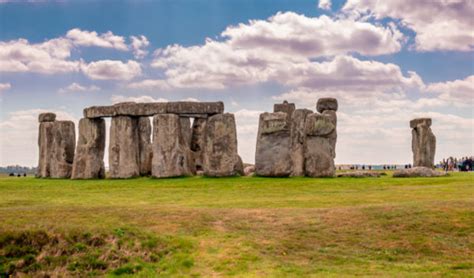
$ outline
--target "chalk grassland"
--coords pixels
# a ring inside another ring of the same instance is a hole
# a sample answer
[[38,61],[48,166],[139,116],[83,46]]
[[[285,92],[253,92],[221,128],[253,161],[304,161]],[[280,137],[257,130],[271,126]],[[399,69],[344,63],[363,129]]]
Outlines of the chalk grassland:
[[203,277],[222,276],[269,277],[331,276],[338,277],[360,275],[374,276],[469,277],[474,276],[474,174],[456,173],[449,177],[435,178],[349,178],[321,179],[299,178],[282,179],[258,178],[222,178],[218,179],[197,177],[161,180],[145,178],[126,180],[97,180],[81,181],[7,177],[0,180],[0,272],[35,275],[46,273],[68,276],[103,275],[111,276],[124,275],[147,277],[159,275],[165,277],[188,276]]

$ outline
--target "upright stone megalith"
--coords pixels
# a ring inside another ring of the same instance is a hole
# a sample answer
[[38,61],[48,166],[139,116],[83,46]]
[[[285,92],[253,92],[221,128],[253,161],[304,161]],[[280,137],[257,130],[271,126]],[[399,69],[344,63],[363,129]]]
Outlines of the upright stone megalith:
[[70,178],[72,173],[73,163],[74,159],[75,143],[76,140],[75,135],[75,124],[71,121],[55,121],[53,124],[52,134],[53,138],[50,162],[50,176],[53,178]]
[[291,139],[290,124],[288,114],[284,112],[277,112],[273,113],[261,113],[259,120],[259,125],[257,139],[255,162],[255,174],[261,176],[268,176],[281,177],[288,176],[292,173]]
[[436,138],[431,129],[432,120],[429,118],[418,118],[410,121],[410,126],[412,129],[412,140],[413,162],[413,166],[416,167],[418,166],[431,168],[434,167],[434,159],[436,148]]
[[39,157],[37,172],[36,177],[50,177],[50,164],[52,152],[53,144],[53,128],[56,115],[52,113],[43,113],[39,115],[39,133],[38,137]]
[[153,151],[152,166],[152,176],[159,178],[173,177],[189,175],[193,172],[189,168],[191,156],[190,149],[182,135],[182,130],[179,116],[175,114],[156,114],[153,119],[153,140],[152,147]]
[[337,100],[332,98],[324,98],[318,100],[317,109],[321,114],[317,113],[311,114],[306,117],[305,126],[306,139],[304,155],[305,153],[305,172],[306,176],[315,177],[332,177],[335,173],[335,166],[334,162],[335,154],[335,146],[337,138],[337,133],[336,129],[337,125],[337,120],[336,111],[338,106],[337,104]]
[[284,103],[274,104],[274,108],[273,112],[283,112],[287,114],[287,121],[290,122],[294,111],[296,107],[294,103],[288,103],[286,100],[282,102]]
[[243,169],[242,162],[237,153],[237,137],[235,119],[233,114],[227,113],[223,114],[219,114],[209,117],[206,125],[204,150],[203,157],[204,174],[207,176],[220,177],[237,175]]
[[112,118],[110,130],[109,157],[109,174],[111,178],[127,178],[139,176],[140,172],[139,145],[139,137],[138,118],[127,116],[117,116]]
[[304,165],[305,161],[304,156],[304,148],[306,140],[305,127],[306,117],[313,112],[307,109],[296,109],[293,113],[291,119],[291,133],[290,131],[291,139],[291,159],[292,169],[291,176],[304,176]]
[[106,133],[106,128],[104,119],[100,118],[88,119],[89,118],[84,118],[79,121],[79,133],[75,156],[72,171],[72,179],[90,179],[105,178],[104,156]]
[[56,121],[56,115],[53,113],[43,113],[39,115],[38,119],[40,123],[39,130],[38,144],[39,148],[39,159],[37,177],[70,178],[72,170],[72,164],[74,159],[75,137],[75,129],[73,121]]
[[139,171],[141,176],[146,176],[151,175],[152,161],[152,146],[151,141],[152,129],[149,117],[138,117],[138,138],[139,138],[138,142],[139,146],[138,145],[139,151]]

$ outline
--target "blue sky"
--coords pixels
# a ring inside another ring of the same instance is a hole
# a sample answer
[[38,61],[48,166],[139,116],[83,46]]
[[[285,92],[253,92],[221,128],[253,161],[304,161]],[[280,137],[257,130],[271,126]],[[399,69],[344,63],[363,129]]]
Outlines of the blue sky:
[[[328,1],[228,1],[0,1],[0,108],[0,165],[17,164],[36,165],[37,114],[45,110],[57,112],[59,118],[79,121],[84,107],[121,101],[201,100],[205,101],[224,100],[227,111],[236,113],[239,138],[239,151],[245,161],[253,162],[258,114],[272,109],[273,103],[287,99],[301,108],[314,109],[317,98],[325,96],[338,97],[340,104],[336,163],[409,163],[411,159],[409,119],[418,116],[434,117],[433,129],[438,138],[437,160],[449,156],[473,155],[473,122],[474,40],[472,14],[474,9],[472,1],[436,2],[389,1],[379,2],[370,0]],[[141,40],[135,46],[132,36]]]

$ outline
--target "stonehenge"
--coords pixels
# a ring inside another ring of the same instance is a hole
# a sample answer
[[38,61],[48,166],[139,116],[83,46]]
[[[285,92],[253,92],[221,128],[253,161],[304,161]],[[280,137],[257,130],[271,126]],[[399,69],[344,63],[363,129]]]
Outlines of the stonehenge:
[[[234,115],[224,112],[224,104],[220,102],[184,102],[146,103],[124,102],[108,106],[94,106],[85,108],[83,112],[84,118],[80,119],[78,141],[76,147],[74,123],[67,121],[56,121],[55,113],[41,113],[38,119],[40,123],[38,142],[39,150],[38,177],[85,179],[101,179],[106,177],[106,170],[104,166],[104,157],[106,142],[106,128],[104,118],[111,117],[108,159],[108,178],[129,178],[141,176],[151,176],[159,178],[194,175],[199,170],[209,176],[222,176],[243,175],[243,163],[237,152],[237,136]],[[149,120],[153,116],[153,125]]]
[[[316,112],[306,109],[297,109],[295,105],[286,101],[274,105],[273,111],[260,114],[259,118],[255,157],[255,165],[245,165],[238,153],[238,147],[235,117],[230,113],[224,113],[224,104],[220,102],[187,102],[145,103],[125,102],[107,106],[94,106],[83,109],[84,118],[79,120],[77,146],[74,122],[57,120],[55,113],[42,113],[38,116],[39,126],[38,142],[39,154],[37,177],[45,178],[98,179],[106,178],[104,159],[106,143],[106,126],[104,118],[111,117],[108,156],[108,177],[121,179],[145,176],[164,178],[202,174],[212,177],[222,177],[240,175],[252,175],[272,177],[306,176],[311,177],[334,177],[336,173],[334,161],[336,154],[338,101],[333,98],[319,98],[316,105]],[[415,176],[440,176],[433,170],[436,147],[436,139],[431,129],[432,120],[428,118],[418,118],[410,121],[412,132],[413,169],[395,171],[394,177]],[[354,176],[367,176],[367,173],[358,173]]]
[[285,101],[281,104],[275,104],[273,113],[264,113],[260,114],[255,161],[255,173],[260,176],[282,177],[291,176],[332,177],[335,173],[334,159],[336,154],[335,149],[337,137],[337,119],[336,112],[338,107],[337,100],[332,98],[323,98],[318,100],[316,108],[318,112],[314,113],[306,109],[295,109],[295,105]]
[[39,129],[38,143],[39,149],[39,160],[37,173],[37,177],[48,178],[46,177],[57,178],[71,178],[74,158],[75,140],[75,129],[73,121],[56,121],[56,115],[53,113],[41,113],[38,118],[40,124]]

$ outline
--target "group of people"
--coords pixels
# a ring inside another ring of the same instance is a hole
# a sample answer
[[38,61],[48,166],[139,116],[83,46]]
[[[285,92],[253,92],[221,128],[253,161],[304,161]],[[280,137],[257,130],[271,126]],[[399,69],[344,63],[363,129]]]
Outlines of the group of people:
[[471,157],[465,156],[467,157],[455,158],[451,157],[443,159],[438,166],[446,171],[473,171],[474,161],[474,156],[469,156]]

